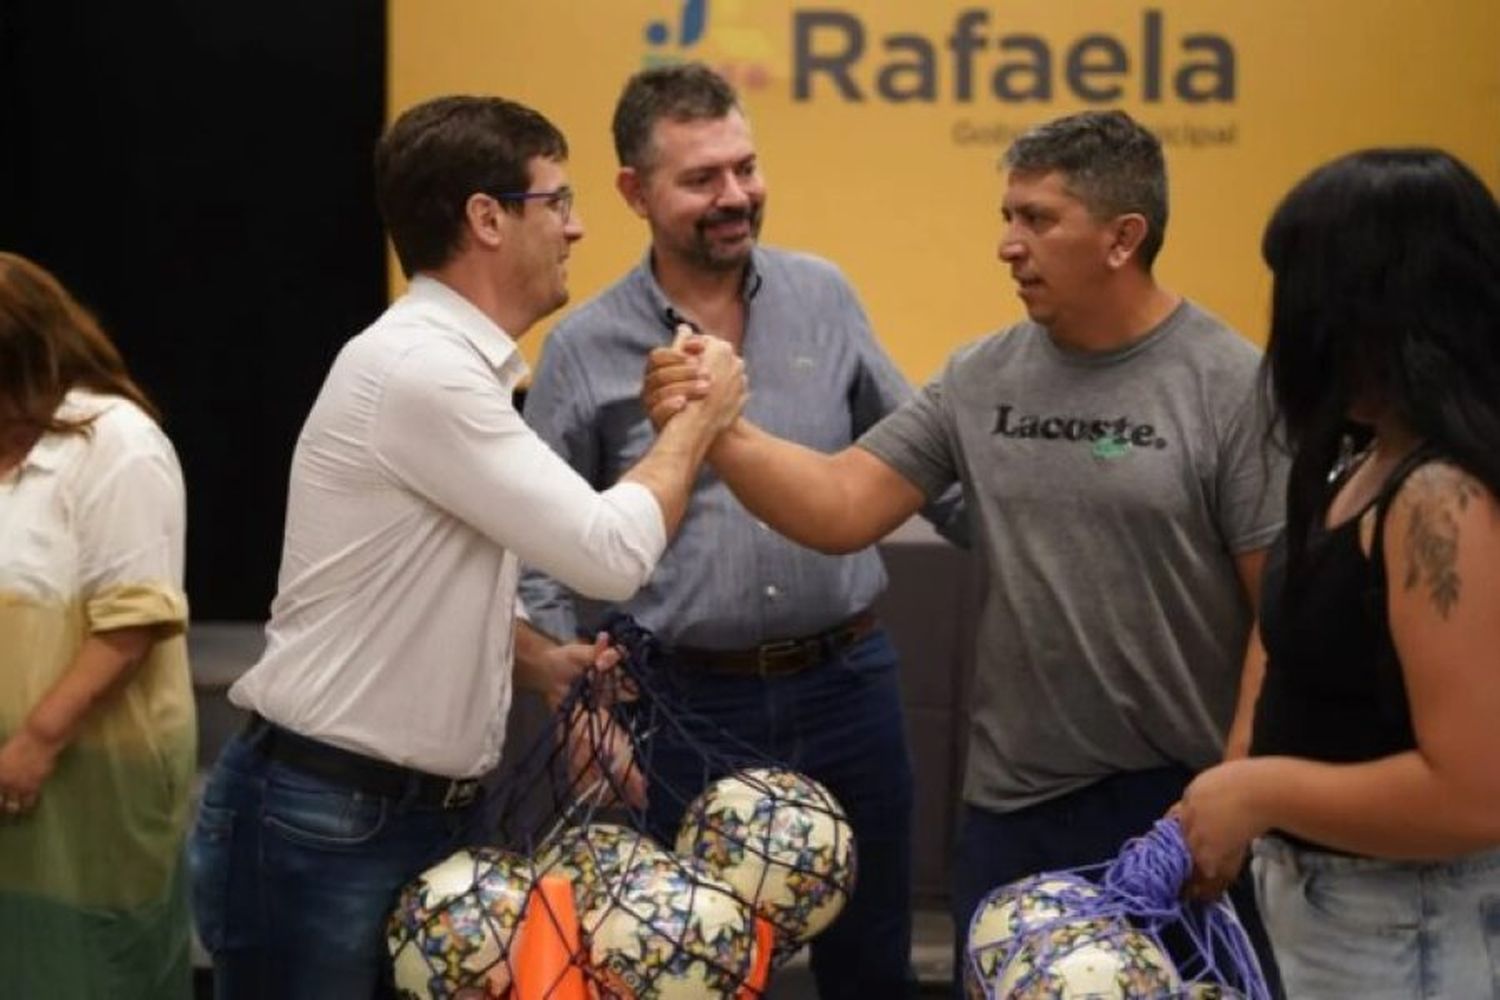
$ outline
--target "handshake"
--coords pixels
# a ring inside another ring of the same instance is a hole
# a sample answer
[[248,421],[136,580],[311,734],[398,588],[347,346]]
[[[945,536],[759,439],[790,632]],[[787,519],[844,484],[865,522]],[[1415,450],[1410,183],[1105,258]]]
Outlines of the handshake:
[[743,361],[729,342],[714,336],[696,333],[686,324],[679,324],[672,346],[656,348],[649,355],[640,398],[652,424],[658,431],[679,414],[707,423],[714,435],[730,427],[741,413],[749,394]]

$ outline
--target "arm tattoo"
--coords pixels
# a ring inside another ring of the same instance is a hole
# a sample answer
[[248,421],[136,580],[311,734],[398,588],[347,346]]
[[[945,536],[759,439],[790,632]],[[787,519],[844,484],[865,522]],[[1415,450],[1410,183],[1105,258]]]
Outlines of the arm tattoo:
[[1459,542],[1459,525],[1457,516],[1480,491],[1476,483],[1467,477],[1439,467],[1432,468],[1433,475],[1423,470],[1413,475],[1410,481],[1410,523],[1405,546],[1408,568],[1404,581],[1405,589],[1412,590],[1424,584],[1441,617],[1445,619],[1459,600],[1461,583],[1456,564]]

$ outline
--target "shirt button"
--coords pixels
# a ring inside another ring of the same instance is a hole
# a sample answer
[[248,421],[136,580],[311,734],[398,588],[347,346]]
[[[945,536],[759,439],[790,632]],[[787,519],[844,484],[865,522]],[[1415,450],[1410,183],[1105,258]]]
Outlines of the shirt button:
[[765,594],[768,599],[775,600],[779,595],[779,589],[773,584],[765,586]]

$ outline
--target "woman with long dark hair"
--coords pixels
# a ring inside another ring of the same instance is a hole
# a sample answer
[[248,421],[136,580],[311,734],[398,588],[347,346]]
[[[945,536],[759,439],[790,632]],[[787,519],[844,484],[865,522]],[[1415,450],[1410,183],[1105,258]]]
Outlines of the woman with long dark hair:
[[1491,948],[1500,955],[1500,576],[1500,205],[1473,172],[1448,154],[1423,148],[1356,152],[1317,169],[1287,195],[1267,227],[1262,250],[1274,276],[1272,319],[1265,366],[1292,464],[1286,535],[1268,558],[1260,623],[1268,660],[1248,757],[1201,774],[1184,795],[1181,815],[1201,885],[1215,885],[1237,869],[1253,840],[1257,892],[1289,996],[1303,998],[1487,997],[1500,995]]
[[151,1000],[190,996],[189,925],[182,851],[195,758],[195,713],[182,633],[188,612],[182,590],[184,499],[178,463],[150,404],[95,321],[48,272],[22,257],[0,252],[0,996]]

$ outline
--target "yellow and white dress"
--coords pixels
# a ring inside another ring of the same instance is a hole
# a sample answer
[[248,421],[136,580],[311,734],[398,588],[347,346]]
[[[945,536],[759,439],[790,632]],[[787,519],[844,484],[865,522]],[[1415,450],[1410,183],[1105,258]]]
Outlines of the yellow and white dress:
[[59,760],[32,813],[0,820],[0,997],[165,998],[190,995],[189,920],[182,853],[196,753],[195,713],[183,633],[188,612],[183,592],[184,494],[178,461],[168,439],[148,416],[125,399],[75,390],[67,395],[59,414],[71,418],[98,413],[87,434],[45,434],[18,467],[0,479],[0,744],[19,727],[25,716],[70,665],[87,634],[125,627],[157,624],[163,636],[122,686],[95,707]]

